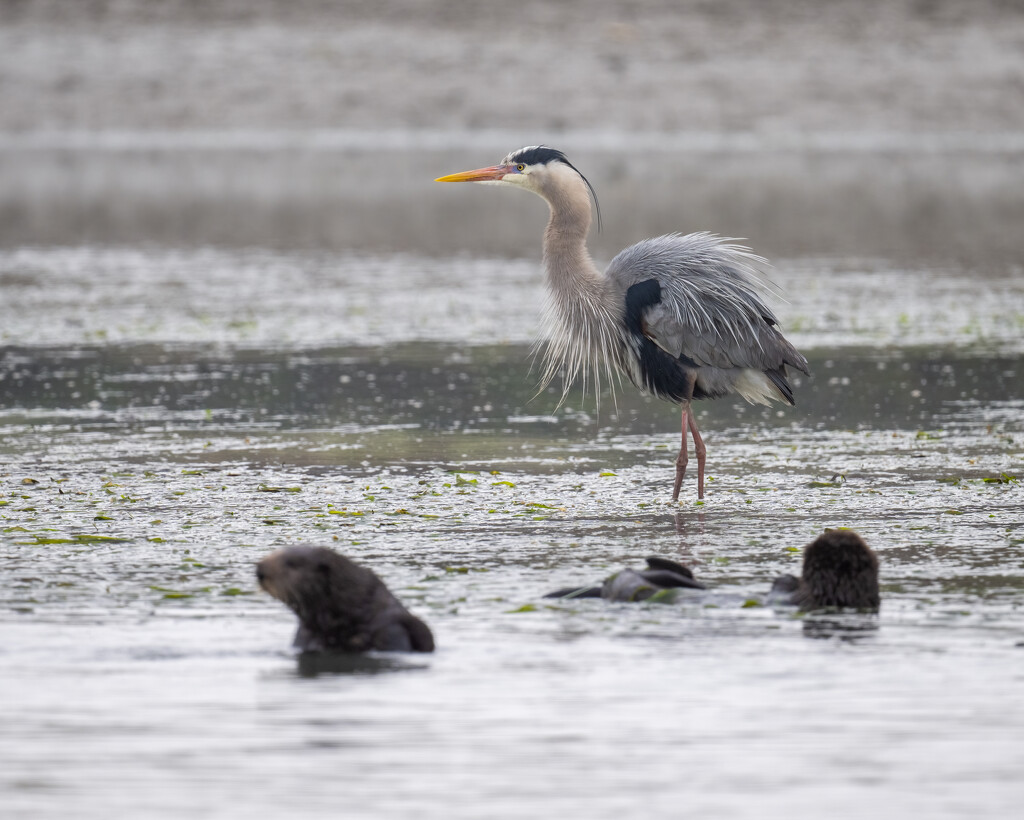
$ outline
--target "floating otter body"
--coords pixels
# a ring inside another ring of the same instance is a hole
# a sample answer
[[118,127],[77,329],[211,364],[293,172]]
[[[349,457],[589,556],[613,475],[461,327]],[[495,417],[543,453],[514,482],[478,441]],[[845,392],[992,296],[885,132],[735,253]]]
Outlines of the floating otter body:
[[433,636],[426,624],[408,612],[374,572],[327,548],[306,546],[298,546],[278,550],[257,563],[256,575],[262,588],[293,610],[300,620],[294,643],[302,652],[327,650],[345,652],[362,652],[370,650],[430,652],[434,650]]
[[776,579],[769,595],[769,603],[796,606],[803,611],[831,608],[848,608],[877,611],[880,606],[877,557],[857,533],[846,530],[828,530],[805,548],[802,574],[800,578],[787,574]]
[[657,557],[647,557],[648,568],[643,570],[623,570],[605,580],[602,584],[562,589],[545,595],[544,598],[601,598],[614,601],[631,602],[647,600],[658,593],[671,589],[686,588],[702,590],[706,588],[694,579],[692,571],[683,565],[669,559]]
[[[855,532],[844,530],[828,530],[805,549],[802,576],[784,575],[776,579],[768,596],[769,604],[796,606],[803,611],[833,608],[848,608],[871,611],[879,610],[878,560],[875,554]],[[561,589],[543,596],[547,598],[602,598],[606,600],[629,602],[646,600],[670,589],[681,588],[704,590],[705,586],[695,580],[690,569],[669,559],[649,556],[646,570],[624,570],[611,576],[601,584]]]

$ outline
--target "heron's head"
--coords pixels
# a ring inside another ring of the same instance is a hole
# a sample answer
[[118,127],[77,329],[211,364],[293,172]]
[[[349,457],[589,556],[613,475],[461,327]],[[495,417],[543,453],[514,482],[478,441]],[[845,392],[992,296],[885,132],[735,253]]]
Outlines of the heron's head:
[[579,190],[593,197],[600,226],[600,211],[596,195],[588,180],[569,161],[563,152],[544,146],[527,146],[510,153],[497,165],[440,177],[435,181],[444,182],[458,182],[467,181],[500,185],[508,187],[515,186],[534,192],[550,202]]

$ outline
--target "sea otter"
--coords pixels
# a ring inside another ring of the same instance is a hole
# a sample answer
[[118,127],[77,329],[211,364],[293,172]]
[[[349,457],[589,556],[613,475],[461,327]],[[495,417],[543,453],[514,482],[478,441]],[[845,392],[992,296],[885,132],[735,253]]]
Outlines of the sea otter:
[[374,572],[327,548],[308,546],[295,546],[276,551],[257,563],[256,573],[260,586],[295,612],[300,622],[293,644],[304,653],[324,650],[355,653],[371,650],[430,652],[434,650],[433,636],[426,624],[408,612]]
[[776,579],[769,595],[769,604],[796,605],[802,612],[830,608],[850,608],[877,612],[880,606],[877,557],[857,533],[847,530],[828,530],[805,548],[802,574],[800,578],[787,574]]
[[651,556],[645,559],[649,568],[642,570],[623,570],[609,577],[602,584],[561,589],[543,596],[547,598],[603,598],[607,600],[626,602],[645,601],[660,592],[676,588],[688,588],[702,590],[706,588],[694,579],[692,571],[683,565],[669,559]]

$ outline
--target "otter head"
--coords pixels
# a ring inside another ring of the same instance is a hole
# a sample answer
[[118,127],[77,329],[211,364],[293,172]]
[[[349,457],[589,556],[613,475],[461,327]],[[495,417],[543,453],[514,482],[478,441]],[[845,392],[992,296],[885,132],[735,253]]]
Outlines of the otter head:
[[807,598],[800,608],[809,609],[829,607],[845,607],[868,610],[877,610],[880,604],[877,557],[857,533],[846,530],[828,530],[805,549],[801,582],[804,594]]
[[346,631],[366,617],[368,598],[372,596],[375,578],[371,572],[327,548],[306,546],[297,546],[278,550],[257,563],[256,575],[261,587],[294,611],[305,628],[316,634],[325,637]]

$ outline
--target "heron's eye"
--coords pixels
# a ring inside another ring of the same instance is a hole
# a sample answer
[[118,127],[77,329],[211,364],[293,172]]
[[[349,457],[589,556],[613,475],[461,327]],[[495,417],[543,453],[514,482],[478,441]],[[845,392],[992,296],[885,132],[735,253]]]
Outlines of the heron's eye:
[[517,171],[522,172],[523,172],[525,168],[525,164],[518,164],[517,167]]

